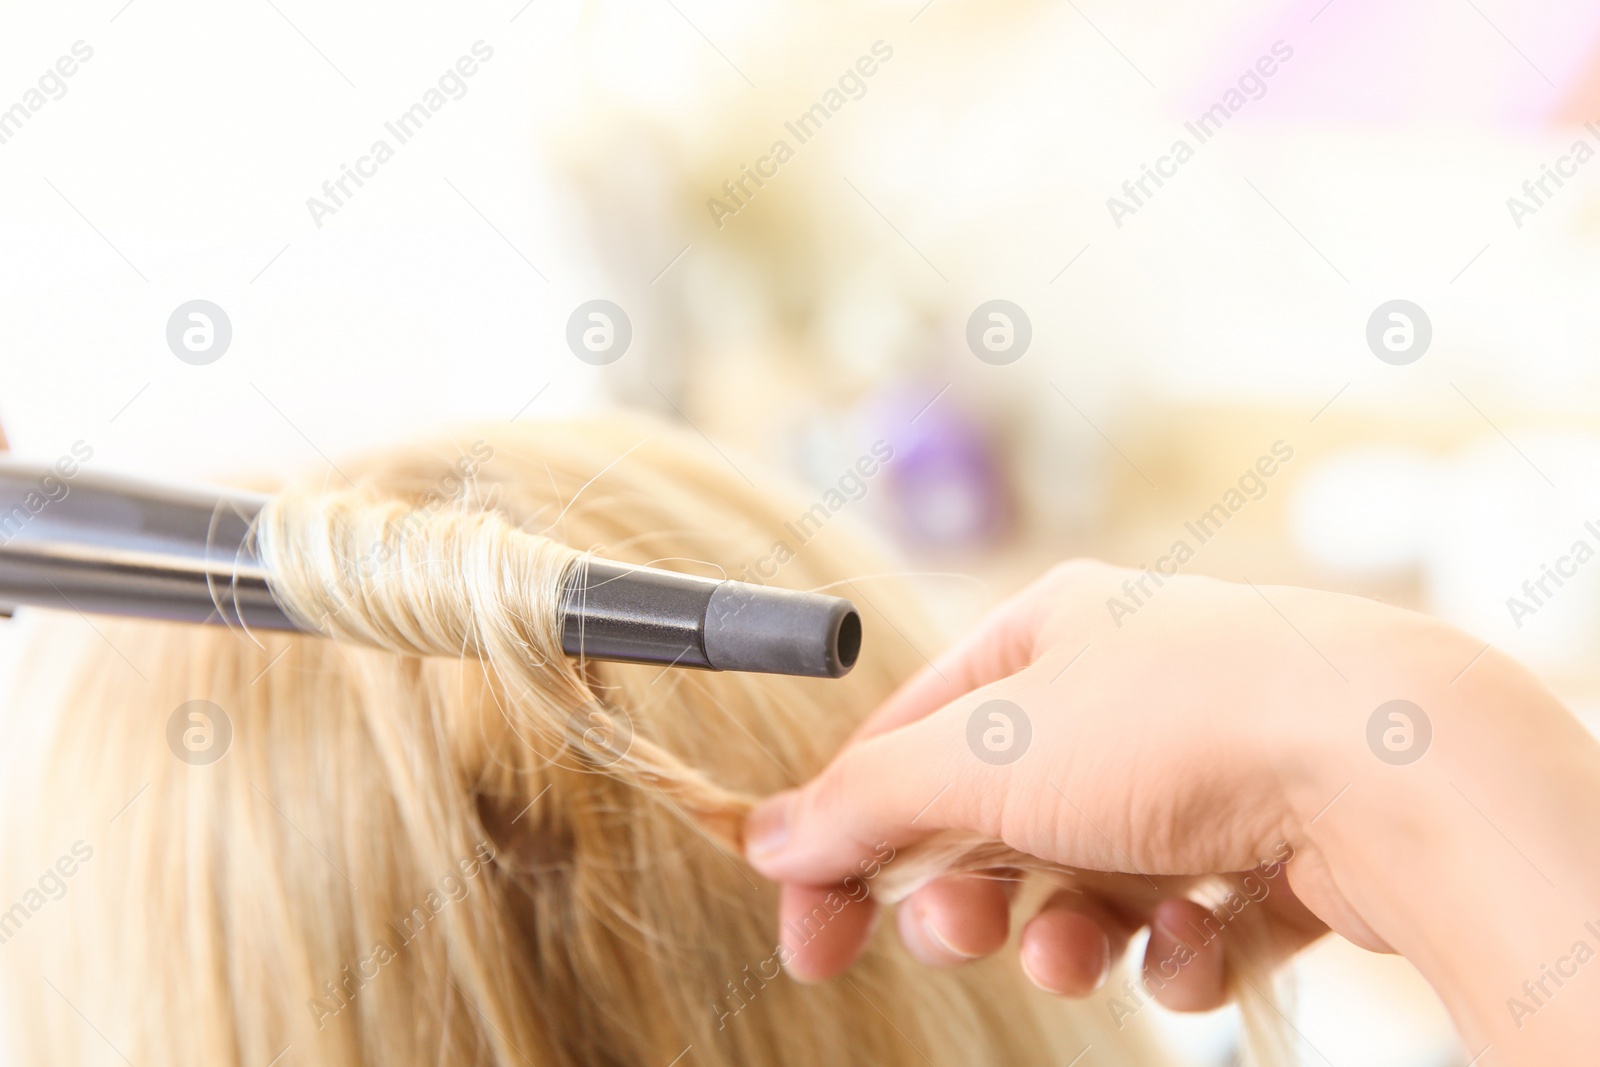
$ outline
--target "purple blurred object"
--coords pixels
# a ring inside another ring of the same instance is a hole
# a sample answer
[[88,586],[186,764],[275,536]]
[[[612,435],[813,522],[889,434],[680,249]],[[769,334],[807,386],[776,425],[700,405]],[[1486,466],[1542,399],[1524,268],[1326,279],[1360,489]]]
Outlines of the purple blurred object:
[[963,410],[948,391],[939,396],[939,386],[921,383],[895,387],[871,406],[868,417],[875,434],[892,444],[895,456],[883,469],[891,520],[908,540],[943,549],[967,549],[994,543],[1010,532],[1014,513],[1012,494],[991,432],[980,420]]

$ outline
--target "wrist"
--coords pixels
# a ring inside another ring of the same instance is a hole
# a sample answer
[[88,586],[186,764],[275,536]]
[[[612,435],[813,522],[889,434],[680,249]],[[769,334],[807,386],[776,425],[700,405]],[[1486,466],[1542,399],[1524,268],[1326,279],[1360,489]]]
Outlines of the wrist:
[[1573,959],[1600,953],[1600,746],[1530,674],[1512,661],[1437,623],[1418,622],[1414,615],[1402,623],[1414,632],[1383,635],[1367,668],[1351,674],[1347,693],[1328,710],[1316,770],[1295,804],[1305,850],[1326,869],[1337,901],[1383,942],[1405,955],[1433,984],[1456,1020],[1473,1054],[1488,1045],[1498,1051],[1481,1062],[1531,1063],[1596,1038],[1591,1005],[1600,999],[1600,966],[1578,969]]

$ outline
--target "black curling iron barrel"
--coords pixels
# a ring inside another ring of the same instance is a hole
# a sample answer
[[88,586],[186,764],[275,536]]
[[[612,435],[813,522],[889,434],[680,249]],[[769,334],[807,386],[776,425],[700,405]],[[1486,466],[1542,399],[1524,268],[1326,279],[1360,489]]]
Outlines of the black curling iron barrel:
[[[79,472],[69,478],[50,466],[0,460],[0,606],[30,605],[89,613],[280,630],[302,630],[273,597],[271,576],[255,550],[251,528],[267,498],[241,491],[174,487],[117,476]],[[681,667],[837,678],[851,670],[861,647],[861,621],[851,602],[840,598],[695,576],[583,557],[569,571],[561,600],[563,647],[569,656]]]
[[853,668],[861,643],[861,621],[853,605],[845,599],[726,580],[714,580],[588,558],[580,560],[567,580],[563,600],[563,648],[570,655],[711,669],[839,678]]

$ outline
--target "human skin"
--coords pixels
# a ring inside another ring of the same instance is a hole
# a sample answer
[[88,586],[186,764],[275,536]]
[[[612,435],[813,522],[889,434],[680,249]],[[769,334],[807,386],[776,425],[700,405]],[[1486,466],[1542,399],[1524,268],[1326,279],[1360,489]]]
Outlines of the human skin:
[[[1106,604],[1140,574],[1086,561],[1060,565],[990,614],[971,635],[901,687],[813,782],[763,802],[746,828],[750,863],[782,884],[780,921],[803,915],[881,841],[902,849],[941,829],[973,831],[1054,863],[1101,872],[1088,893],[1056,894],[1021,931],[1020,960],[1037,985],[1068,996],[1092,992],[1138,926],[1152,927],[1146,963],[1166,958],[1206,911],[1183,895],[1193,877],[1246,871],[1292,847],[1287,886],[1261,902],[1273,928],[1273,955],[1287,956],[1331,929],[1366,949],[1403,953],[1439,992],[1477,1066],[1576,1062],[1600,1037],[1600,921],[1600,745],[1525,667],[1430,617],[1345,594],[1170,576],[1131,615],[1114,620]],[[954,875],[927,885],[897,910],[907,948],[930,965],[950,966],[997,951],[1008,937],[1010,898],[1003,881]],[[986,763],[969,744],[968,721],[979,706],[997,698],[1015,703],[1031,723],[1031,743],[1014,763]],[[1225,930],[1154,995],[1178,1010],[1212,1009],[1225,998]],[[869,904],[852,921],[792,950],[791,975],[821,981],[848,968],[870,935]],[[1431,725],[1431,739],[1413,763],[1390,762],[1369,741],[1369,723],[1379,706],[1400,698],[1418,705]],[[1153,901],[1152,884],[1172,895]]]

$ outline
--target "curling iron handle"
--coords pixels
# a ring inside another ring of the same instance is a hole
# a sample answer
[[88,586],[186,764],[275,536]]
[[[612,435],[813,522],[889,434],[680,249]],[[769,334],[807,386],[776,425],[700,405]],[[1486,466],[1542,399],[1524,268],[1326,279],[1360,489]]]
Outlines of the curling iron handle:
[[250,494],[178,488],[124,478],[82,473],[67,481],[47,466],[0,461],[0,603],[36,605],[68,610],[192,622],[220,622],[272,629],[297,630],[270,594],[264,568],[247,541],[250,524],[266,498]]

